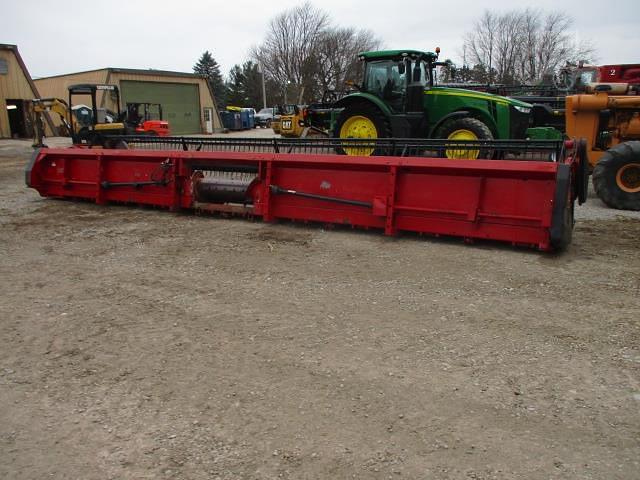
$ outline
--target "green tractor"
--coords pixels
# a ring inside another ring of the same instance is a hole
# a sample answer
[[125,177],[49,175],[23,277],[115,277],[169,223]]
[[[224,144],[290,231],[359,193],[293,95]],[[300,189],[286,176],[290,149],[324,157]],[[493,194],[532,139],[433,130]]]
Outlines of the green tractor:
[[[434,86],[434,73],[436,66],[445,64],[437,62],[439,49],[435,53],[412,50],[394,50],[359,53],[359,59],[365,62],[362,84],[354,86],[359,90],[342,98],[333,106],[340,111],[333,126],[333,136],[341,139],[354,138],[425,138],[448,139],[453,141],[507,139],[525,139],[530,122],[531,104],[500,96],[456,88]],[[479,150],[463,151],[452,149],[446,151],[446,156],[453,158],[478,158]],[[345,153],[356,155],[370,155],[376,153],[373,148],[345,148]]]

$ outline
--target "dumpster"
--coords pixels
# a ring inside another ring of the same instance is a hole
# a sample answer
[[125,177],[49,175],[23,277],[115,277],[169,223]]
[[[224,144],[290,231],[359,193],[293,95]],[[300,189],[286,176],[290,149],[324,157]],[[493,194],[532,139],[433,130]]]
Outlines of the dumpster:
[[255,110],[251,108],[242,108],[241,112],[242,128],[245,129],[251,129],[255,128],[255,117],[254,119]]
[[226,110],[220,112],[220,115],[222,122],[224,128],[230,130],[242,130],[242,123],[241,116],[240,112],[234,111],[230,111]]

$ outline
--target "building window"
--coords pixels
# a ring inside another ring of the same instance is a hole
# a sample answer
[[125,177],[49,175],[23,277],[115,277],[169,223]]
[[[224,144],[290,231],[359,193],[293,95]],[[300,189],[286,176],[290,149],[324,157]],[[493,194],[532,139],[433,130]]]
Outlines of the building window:
[[8,63],[6,59],[0,59],[0,74],[4,75],[8,74]]

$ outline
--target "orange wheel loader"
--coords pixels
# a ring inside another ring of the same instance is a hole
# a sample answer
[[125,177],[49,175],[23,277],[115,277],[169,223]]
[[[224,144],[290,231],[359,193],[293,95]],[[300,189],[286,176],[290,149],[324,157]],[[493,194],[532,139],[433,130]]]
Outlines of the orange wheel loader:
[[590,84],[588,88],[589,93],[566,96],[566,133],[571,138],[584,138],[587,142],[587,153],[592,172],[592,182],[596,193],[601,200],[612,208],[630,210],[640,210],[640,98],[637,87],[626,84],[600,84]]

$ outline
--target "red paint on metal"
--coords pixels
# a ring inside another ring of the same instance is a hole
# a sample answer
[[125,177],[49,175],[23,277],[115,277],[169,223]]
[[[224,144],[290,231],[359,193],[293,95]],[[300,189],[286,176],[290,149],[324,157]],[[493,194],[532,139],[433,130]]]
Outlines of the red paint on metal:
[[[463,237],[467,239],[490,239],[551,250],[550,232],[559,164],[551,162],[390,157],[358,157],[330,155],[218,152],[69,149],[41,149],[36,155],[27,172],[27,184],[43,196],[86,199],[102,203],[113,202],[157,206],[173,210],[190,209],[224,212],[248,212],[267,221],[282,219],[320,222],[324,224],[340,224],[379,229],[392,236],[398,232],[412,232]],[[257,178],[249,187],[250,208],[235,208],[225,205],[196,203],[192,182],[200,170],[213,170],[222,167],[255,168]],[[319,199],[271,191],[271,186],[323,197]],[[569,156],[565,161],[575,172],[575,161]],[[340,200],[353,201],[360,204],[340,203]]]
[[149,120],[144,122],[136,128],[136,132],[138,133],[153,132],[159,136],[163,136],[162,137],[171,135],[169,125],[167,121],[157,120]]

